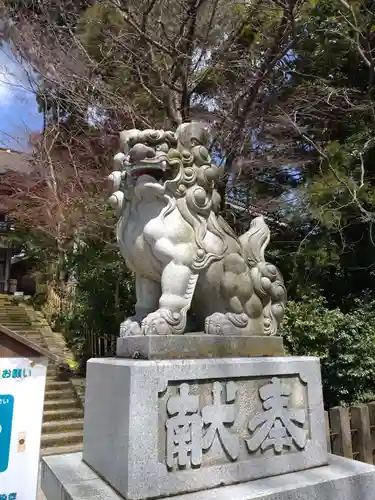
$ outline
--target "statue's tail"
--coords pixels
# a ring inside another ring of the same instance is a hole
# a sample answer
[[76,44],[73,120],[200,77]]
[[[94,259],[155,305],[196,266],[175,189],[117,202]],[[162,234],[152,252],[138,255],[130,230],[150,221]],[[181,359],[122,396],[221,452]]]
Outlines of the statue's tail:
[[251,267],[255,267],[258,263],[265,262],[265,252],[270,240],[270,231],[262,215],[253,219],[251,223],[250,228],[247,232],[240,236],[240,241],[246,256]]
[[270,240],[270,232],[263,216],[258,216],[251,222],[250,229],[239,238],[250,268],[255,293],[259,296],[264,306],[264,331],[265,335],[276,335],[281,321],[284,315],[287,296],[282,276],[278,269],[273,265],[266,262],[265,257],[265,252]]

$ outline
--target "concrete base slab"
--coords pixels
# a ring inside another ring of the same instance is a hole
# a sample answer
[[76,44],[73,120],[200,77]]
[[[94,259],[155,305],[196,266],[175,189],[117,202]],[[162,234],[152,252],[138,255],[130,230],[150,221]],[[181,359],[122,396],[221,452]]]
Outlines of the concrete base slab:
[[117,356],[122,358],[143,359],[151,360],[154,359],[186,359],[209,358],[251,357],[284,356],[283,340],[282,337],[272,336],[224,336],[210,335],[195,333],[196,334],[174,335],[163,335],[135,336],[122,338],[118,338],[117,343]]
[[[317,468],[270,478],[265,478],[255,481],[187,494],[170,497],[163,497],[163,499],[170,498],[174,500],[373,500],[375,495],[375,467],[367,464],[329,455],[329,465]],[[69,455],[57,455],[42,459],[42,480],[41,485],[47,500],[123,500],[123,498],[110,487],[82,461],[82,455],[78,453]]]

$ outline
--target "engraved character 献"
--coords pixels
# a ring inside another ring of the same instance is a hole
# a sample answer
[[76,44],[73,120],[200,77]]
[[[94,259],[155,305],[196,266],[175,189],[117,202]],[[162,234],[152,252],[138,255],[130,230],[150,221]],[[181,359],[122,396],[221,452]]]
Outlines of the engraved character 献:
[[177,461],[178,467],[186,467],[189,463],[194,466],[200,466],[202,459],[202,433],[203,423],[202,418],[199,414],[199,396],[189,394],[189,385],[184,383],[179,386],[179,395],[170,397],[167,403],[167,410],[170,417],[166,422],[167,438],[167,456],[166,458],[167,466],[172,469]]

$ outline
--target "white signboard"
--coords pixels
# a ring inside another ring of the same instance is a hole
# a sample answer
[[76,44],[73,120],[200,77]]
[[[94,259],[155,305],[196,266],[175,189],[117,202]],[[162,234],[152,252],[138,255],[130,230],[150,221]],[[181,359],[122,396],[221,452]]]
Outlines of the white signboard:
[[47,366],[47,360],[30,358],[0,358],[0,500],[35,500],[37,488],[41,433],[43,415],[44,395]]

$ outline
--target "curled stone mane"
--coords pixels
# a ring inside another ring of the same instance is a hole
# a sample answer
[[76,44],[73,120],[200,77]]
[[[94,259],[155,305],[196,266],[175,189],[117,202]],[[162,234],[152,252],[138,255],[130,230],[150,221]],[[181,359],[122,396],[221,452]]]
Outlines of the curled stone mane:
[[[176,206],[184,219],[194,230],[195,240],[199,250],[199,255],[204,255],[205,259],[198,259],[194,264],[197,269],[203,268],[216,259],[221,259],[226,249],[224,230],[210,214],[217,211],[220,204],[220,197],[215,187],[220,174],[220,169],[211,164],[211,159],[208,150],[203,146],[198,145],[193,148],[191,152],[185,150],[181,152],[175,149],[169,150],[167,160],[172,170],[177,173],[173,179],[165,182],[166,192],[176,200]],[[220,255],[214,255],[206,250],[203,240],[209,228],[222,240],[223,249]]]

